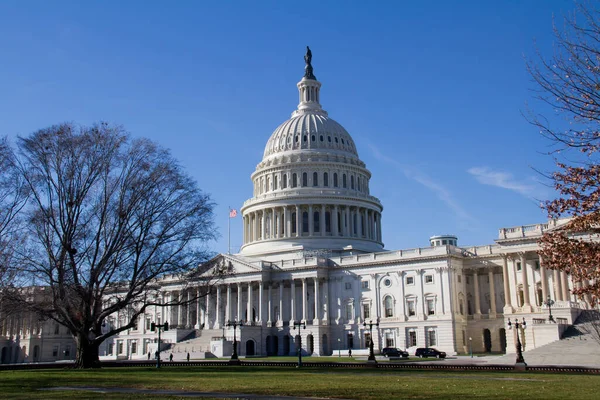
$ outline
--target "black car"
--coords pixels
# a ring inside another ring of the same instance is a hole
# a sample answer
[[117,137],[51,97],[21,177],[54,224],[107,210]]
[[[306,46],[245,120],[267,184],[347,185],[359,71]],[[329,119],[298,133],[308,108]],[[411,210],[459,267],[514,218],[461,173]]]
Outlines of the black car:
[[401,350],[397,348],[389,347],[383,348],[381,354],[386,357],[400,357],[407,358],[409,354],[405,351]]
[[439,351],[437,349],[433,348],[417,348],[415,355],[417,357],[426,357],[445,358],[447,353]]

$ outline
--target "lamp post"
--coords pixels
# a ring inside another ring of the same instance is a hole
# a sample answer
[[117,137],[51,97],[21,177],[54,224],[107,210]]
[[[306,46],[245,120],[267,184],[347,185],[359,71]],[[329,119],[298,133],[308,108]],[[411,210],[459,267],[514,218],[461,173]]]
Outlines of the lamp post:
[[374,324],[377,328],[379,325],[378,321],[375,325],[371,319],[368,324],[365,321],[362,326],[366,329],[368,326],[370,338],[369,347],[369,351],[368,362],[371,363],[375,363],[377,362],[374,354],[374,342],[372,334],[372,329]]
[[238,364],[240,363],[237,352],[237,348],[236,329],[239,325],[240,329],[240,331],[243,325],[243,321],[242,320],[238,321],[234,320],[235,321],[228,321],[226,325],[228,327],[233,327],[234,331],[233,349],[231,358],[230,359],[229,364]]
[[472,343],[472,337],[469,337],[469,345],[470,357],[473,358]]
[[[300,334],[300,328],[306,329],[306,324],[303,320],[303,322],[298,322],[294,321],[293,324],[293,330],[296,330],[297,327]],[[302,366],[302,356],[301,351],[302,353],[301,345],[297,348],[298,360],[298,364],[297,366],[298,368]],[[300,343],[301,344],[301,340]]]
[[549,296],[548,294],[547,299],[543,304],[547,306],[549,311],[549,316],[548,321],[551,322],[555,322],[555,321],[551,313],[551,308],[553,304],[554,306],[554,300],[552,300],[550,294]]
[[151,331],[153,332],[158,329],[158,341],[157,345],[156,362],[156,368],[160,368],[160,364],[161,360],[160,361],[161,343],[161,330],[168,331],[169,325],[167,321],[163,324],[157,324],[153,322],[151,324]]
[[337,339],[338,343],[338,358],[341,358],[341,339],[339,338]]
[[508,322],[509,331],[511,330],[513,325],[514,325],[516,333],[516,350],[517,354],[516,365],[522,365],[526,366],[526,364],[522,352],[522,346],[519,335],[520,331],[522,332],[526,329],[526,325],[525,318],[522,319],[524,320],[520,323],[516,317],[512,324],[509,317]]

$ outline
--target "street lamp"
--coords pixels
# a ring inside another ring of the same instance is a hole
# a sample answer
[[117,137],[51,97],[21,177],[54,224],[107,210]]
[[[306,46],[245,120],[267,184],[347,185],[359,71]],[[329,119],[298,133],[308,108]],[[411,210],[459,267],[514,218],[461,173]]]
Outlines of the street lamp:
[[362,326],[366,329],[368,326],[370,339],[369,346],[369,351],[368,362],[371,363],[375,363],[377,362],[374,354],[374,342],[372,332],[373,324],[377,327],[380,326],[378,322],[374,324],[373,323],[371,319],[368,324],[365,321]]
[[231,358],[230,359],[229,364],[239,364],[240,362],[238,358],[237,349],[236,329],[239,325],[240,329],[240,331],[243,325],[243,321],[242,320],[238,321],[234,320],[235,321],[228,321],[226,325],[228,327],[233,327],[234,331],[233,349]]
[[168,331],[169,325],[167,321],[163,324],[157,324],[153,322],[151,324],[151,331],[153,332],[158,329],[158,339],[156,357],[156,368],[160,368],[160,364],[161,340],[161,330]]
[[341,358],[341,339],[339,338],[337,339],[338,343],[338,358]]
[[512,324],[509,317],[508,322],[509,331],[511,330],[513,325],[515,326],[516,336],[516,349],[517,355],[516,364],[522,364],[526,365],[522,352],[522,346],[519,335],[520,331],[523,333],[526,328],[526,322],[524,317],[523,322],[519,323],[517,317]]
[[472,337],[469,337],[469,345],[470,353],[470,357],[473,358],[472,343]]
[[555,304],[554,300],[552,300],[550,294],[549,296],[548,294],[547,299],[543,304],[547,306],[549,311],[549,319],[548,317],[549,322],[555,322],[555,321],[551,313],[551,306]]
[[[294,321],[293,324],[293,330],[296,330],[297,327],[300,334],[300,328],[306,329],[306,324],[303,320],[303,322],[298,322]],[[297,366],[298,368],[302,366],[302,357],[301,350],[302,352],[301,345],[297,347],[298,360],[298,364]],[[301,343],[301,338],[300,340],[300,345]]]

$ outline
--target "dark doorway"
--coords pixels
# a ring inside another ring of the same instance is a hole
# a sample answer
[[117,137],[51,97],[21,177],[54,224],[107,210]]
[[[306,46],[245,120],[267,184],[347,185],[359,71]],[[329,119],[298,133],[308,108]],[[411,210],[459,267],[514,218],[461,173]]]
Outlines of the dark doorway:
[[267,356],[271,356],[274,355],[273,350],[273,339],[272,341],[273,336],[270,336],[270,335],[266,337],[266,344]]
[[278,355],[278,336],[272,336],[273,340],[273,353],[274,355]]
[[348,333],[347,336],[347,341],[348,349],[353,349],[354,347],[353,339],[353,335],[352,333]]
[[484,329],[483,334],[484,344],[485,352],[491,352],[492,346],[492,344],[491,333],[489,329]]
[[37,344],[35,347],[34,345],[33,356],[33,361],[35,362],[39,361],[39,347]]
[[328,344],[327,336],[328,335],[324,334],[322,336],[322,345],[321,345],[323,352],[324,355],[331,355]]
[[307,336],[308,352],[310,354],[312,354],[314,353],[314,338],[312,334],[311,334]]
[[506,341],[506,332],[505,328],[501,328],[499,331],[499,335],[501,351],[504,353],[506,353],[507,342]]
[[255,345],[253,340],[247,340],[246,345],[246,350],[245,355],[247,356],[251,356],[255,355]]
[[289,335],[285,335],[283,339],[283,355],[289,355],[290,353],[290,344],[291,338]]

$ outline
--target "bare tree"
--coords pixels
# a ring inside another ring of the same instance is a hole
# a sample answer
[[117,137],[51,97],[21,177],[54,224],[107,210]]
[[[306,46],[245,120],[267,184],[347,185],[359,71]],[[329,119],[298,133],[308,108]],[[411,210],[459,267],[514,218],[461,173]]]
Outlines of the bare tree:
[[540,241],[541,251],[546,267],[567,271],[576,285],[572,292],[595,304],[600,297],[600,166],[598,162],[600,137],[600,15],[591,2],[577,4],[577,10],[572,16],[564,18],[564,26],[554,26],[555,45],[553,58],[547,59],[540,56],[535,62],[528,63],[528,70],[538,86],[538,98],[549,107],[549,115],[531,115],[530,120],[551,143],[558,170],[551,175],[555,188],[559,193],[559,197],[543,204],[550,218],[573,217],[570,221],[554,231],[545,233]]
[[15,167],[15,161],[13,152],[5,137],[0,140],[0,290],[12,284],[14,280],[14,269],[10,267],[13,263],[15,249],[23,244],[22,235],[22,221],[20,213],[26,202],[28,193],[27,188]]
[[[69,329],[77,341],[77,366],[83,368],[95,367],[98,362],[98,347],[108,337],[134,327],[137,319],[149,306],[157,304],[160,289],[157,278],[178,277],[185,281],[190,274],[204,281],[220,277],[199,267],[210,256],[204,244],[215,237],[212,202],[166,150],[146,139],[133,139],[121,128],[102,123],[88,128],[64,124],[41,130],[18,140],[17,164],[19,173],[27,184],[31,194],[26,210],[27,214],[28,244],[20,254],[19,277],[44,288],[40,294],[23,296],[24,290],[14,290],[15,299],[42,316],[55,320]],[[126,316],[126,324],[101,329],[108,317],[116,313]]]

